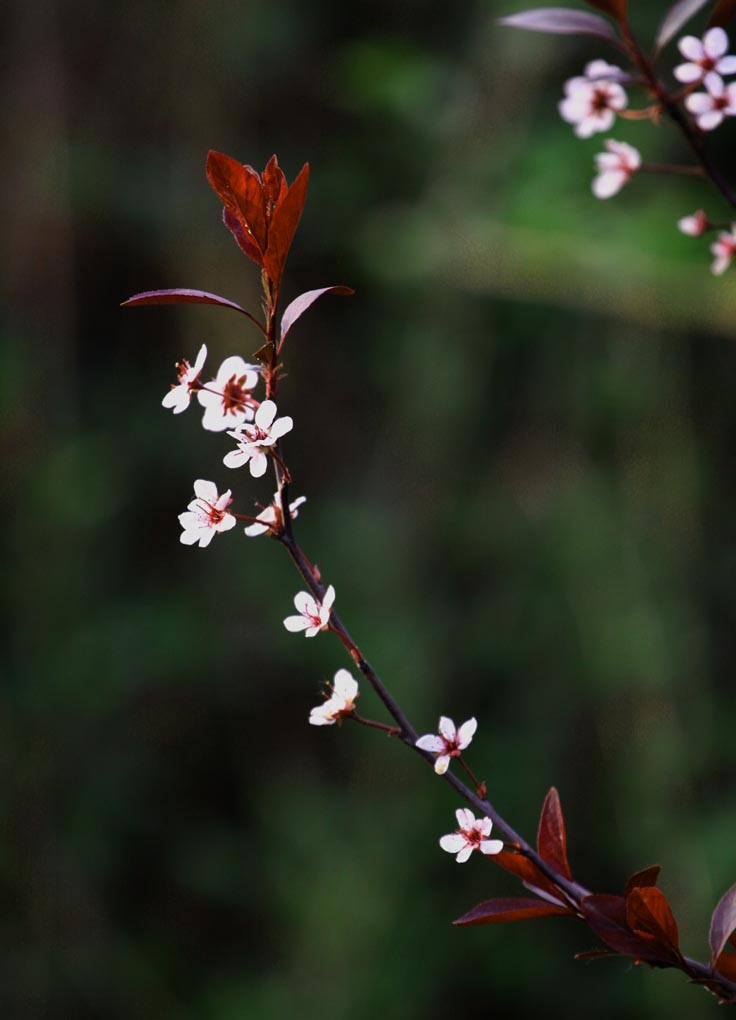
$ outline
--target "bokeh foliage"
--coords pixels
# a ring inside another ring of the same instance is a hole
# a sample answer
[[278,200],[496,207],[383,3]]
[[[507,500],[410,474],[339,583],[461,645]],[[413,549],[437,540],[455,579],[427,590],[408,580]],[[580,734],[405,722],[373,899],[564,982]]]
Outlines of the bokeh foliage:
[[[594,940],[568,920],[460,931],[448,923],[479,900],[517,890],[500,869],[476,859],[460,869],[436,845],[457,807],[448,790],[401,748],[370,732],[309,729],[305,719],[322,683],[345,661],[336,641],[294,639],[281,627],[299,579],[273,543],[221,536],[206,553],[179,546],[177,521],[196,477],[212,478],[244,500],[272,491],[220,466],[227,442],[199,430],[196,410],[176,420],[159,408],[175,360],[207,341],[213,358],[254,351],[258,337],[228,312],[206,308],[118,310],[129,293],[155,287],[198,286],[256,306],[258,274],[232,243],[202,169],[210,146],[262,167],[275,150],[290,179],[307,158],[313,170],[307,209],[289,260],[284,297],[333,282],[356,286],[357,296],[316,305],[290,335],[283,407],[297,422],[287,450],[306,506],[298,524],[305,548],[335,587],[343,618],[420,730],[432,728],[440,711],[481,720],[471,760],[509,821],[531,836],[548,785],[561,789],[576,877],[599,891],[618,891],[629,872],[658,860],[689,953],[704,957],[709,910],[736,876],[733,729],[734,574],[735,294],[731,279],[710,280],[705,246],[676,234],[674,221],[706,199],[698,182],[637,179],[614,202],[595,202],[588,189],[598,140],[579,142],[555,114],[562,81],[599,52],[597,44],[502,32],[493,20],[521,3],[260,3],[134,1],[126,5],[10,1],[3,45],[8,145],[3,148],[4,306],[1,355],[6,489],[5,646],[0,723],[1,1006],[12,1020],[204,1020],[480,1017],[495,1012],[562,1017],[590,998],[599,1017],[671,1017],[686,1000],[690,1020],[710,1015],[716,1003],[676,975],[571,959]],[[658,160],[684,158],[674,130],[633,123],[613,133]],[[713,142],[727,160],[733,130],[727,125]],[[360,705],[367,715],[381,711],[367,690]]]

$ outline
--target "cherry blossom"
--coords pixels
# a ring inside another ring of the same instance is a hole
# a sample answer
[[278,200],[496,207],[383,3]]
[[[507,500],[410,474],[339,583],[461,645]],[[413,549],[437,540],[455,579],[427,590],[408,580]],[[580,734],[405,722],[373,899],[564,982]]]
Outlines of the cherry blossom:
[[223,532],[235,527],[236,517],[226,509],[231,502],[231,489],[219,496],[215,482],[199,479],[194,484],[195,500],[190,503],[186,512],[179,515],[179,521],[183,529],[180,540],[185,545],[199,544],[200,549],[208,546],[216,532]]
[[176,365],[178,372],[178,385],[172,385],[170,391],[163,397],[162,404],[167,409],[173,409],[174,414],[182,413],[190,404],[193,394],[200,389],[201,383],[199,378],[207,356],[207,347],[203,343],[193,366],[185,358]]
[[261,477],[266,471],[270,449],[279,439],[293,428],[293,419],[288,416],[276,419],[277,405],[269,399],[262,402],[257,411],[254,424],[244,424],[236,431],[228,432],[229,436],[239,443],[238,449],[227,454],[223,462],[227,467],[237,468],[249,463],[250,472],[253,477]]
[[456,810],[456,816],[459,828],[453,833],[443,836],[439,841],[441,848],[447,852],[456,854],[456,862],[462,863],[468,860],[474,850],[478,849],[485,855],[493,855],[502,851],[505,844],[500,840],[486,838],[490,835],[492,828],[492,820],[487,817],[476,820],[474,815],[467,807]]
[[[273,496],[272,503],[257,515],[257,520],[264,523],[253,523],[244,529],[247,536],[255,537],[269,532],[273,534],[279,532],[283,529],[283,514],[281,498],[281,493],[277,491]],[[306,497],[299,497],[293,502],[289,504],[289,514],[292,519],[298,518],[298,508],[306,502]]]
[[617,193],[630,178],[641,167],[641,156],[637,149],[625,143],[610,139],[605,142],[607,152],[598,154],[594,157],[598,173],[592,183],[592,190],[596,197],[603,199],[611,197]]
[[715,257],[711,265],[711,270],[714,275],[722,275],[730,265],[736,253],[736,224],[732,224],[731,230],[727,232],[723,232],[719,233],[718,238],[711,246],[710,250]]
[[677,224],[680,231],[687,235],[696,237],[702,235],[708,227],[708,220],[704,209],[699,209],[693,214],[680,218]]
[[736,116],[736,82],[725,85],[720,77],[715,74],[710,74],[705,77],[706,92],[697,92],[690,95],[685,99],[685,105],[688,110],[695,118],[697,124],[703,132],[713,130],[721,124],[726,116]]
[[679,65],[674,69],[673,74],[678,81],[685,83],[693,83],[702,80],[707,74],[714,73],[725,75],[736,73],[736,56],[725,55],[729,45],[728,36],[722,27],[714,27],[707,31],[701,40],[689,35],[682,38],[677,45],[687,62]]
[[462,724],[458,730],[452,720],[447,717],[441,716],[439,722],[439,735],[429,734],[420,737],[416,742],[416,746],[437,755],[434,767],[436,774],[441,775],[447,771],[451,758],[460,756],[462,751],[470,744],[477,728],[477,722],[475,718],[471,718]]
[[335,589],[331,584],[326,590],[324,598],[320,604],[309,592],[301,591],[294,597],[294,604],[299,615],[284,618],[284,625],[288,631],[293,632],[305,631],[305,637],[315,637],[320,631],[328,629],[331,610],[335,597]]
[[331,687],[332,694],[323,704],[312,709],[309,718],[310,724],[318,726],[331,725],[338,721],[344,716],[353,713],[355,709],[354,702],[358,695],[358,684],[348,670],[339,668],[334,677],[334,681]]
[[198,399],[201,406],[206,409],[201,423],[206,430],[217,432],[231,428],[253,419],[255,401],[250,393],[257,386],[259,369],[247,363],[239,356],[230,356],[223,361],[214,380],[198,390]]
[[574,77],[564,84],[565,97],[558,105],[559,113],[565,121],[574,125],[575,134],[581,138],[587,138],[595,133],[609,130],[613,125],[616,113],[626,107],[628,100],[625,90],[617,81],[609,79],[622,75],[621,69],[602,60],[594,60],[587,65],[583,76]]

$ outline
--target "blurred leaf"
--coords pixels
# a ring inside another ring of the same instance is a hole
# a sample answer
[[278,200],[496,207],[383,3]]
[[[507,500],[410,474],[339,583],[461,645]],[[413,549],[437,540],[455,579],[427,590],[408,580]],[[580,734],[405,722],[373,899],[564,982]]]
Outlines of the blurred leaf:
[[615,18],[618,22],[622,22],[626,19],[627,13],[627,0],[586,0],[590,5]]
[[680,0],[670,8],[663,21],[656,38],[656,49],[662,49],[679,31],[709,0]]
[[500,18],[497,23],[504,26],[553,34],[589,34],[602,38],[621,49],[621,41],[610,23],[597,15],[567,8],[550,8],[533,9]]
[[713,959],[719,957],[729,939],[736,929],[736,883],[721,898],[713,911],[710,928],[709,941]]
[[736,0],[718,0],[708,22],[708,28],[716,26],[722,27],[726,25],[732,18],[736,12]]

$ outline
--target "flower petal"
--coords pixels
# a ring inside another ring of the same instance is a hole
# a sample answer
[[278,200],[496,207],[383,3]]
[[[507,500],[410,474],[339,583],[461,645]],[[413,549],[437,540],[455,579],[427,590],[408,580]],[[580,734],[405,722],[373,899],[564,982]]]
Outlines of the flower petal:
[[481,852],[485,855],[492,855],[500,853],[504,848],[504,843],[499,840],[495,839],[493,840],[487,840],[481,841],[480,848]]
[[291,632],[299,632],[306,629],[310,626],[310,622],[303,616],[292,616],[284,619],[283,623],[286,629]]
[[695,63],[685,63],[677,66],[673,71],[673,76],[682,83],[691,83],[699,81],[703,76],[703,70],[701,66]]
[[710,29],[706,32],[703,38],[703,48],[710,57],[717,58],[723,56],[727,51],[729,44],[728,36],[722,27],[717,26]]
[[466,748],[470,743],[477,729],[477,720],[473,717],[462,724],[458,732],[458,745],[461,750]]
[[452,853],[456,853],[464,848],[467,842],[464,836],[459,833],[454,833],[443,836],[439,841],[440,847],[447,852]]
[[267,399],[260,404],[255,416],[255,424],[261,429],[268,430],[272,423],[277,413],[277,406],[273,400]]
[[437,735],[428,734],[419,738],[416,742],[416,746],[421,749],[435,754],[439,754],[445,750],[445,741]]
[[293,419],[289,416],[285,416],[276,420],[271,427],[270,433],[272,439],[277,440],[292,430],[293,426]]
[[198,499],[202,499],[213,505],[217,502],[218,496],[217,488],[214,482],[201,479],[194,481],[194,492]]
[[693,36],[689,35],[679,40],[678,47],[683,56],[692,61],[700,61],[704,55],[704,49],[701,40]]
[[471,855],[474,848],[472,844],[468,844],[456,855],[456,863],[463,863],[467,861]]
[[456,817],[460,828],[468,830],[472,828],[475,823],[475,815],[467,808],[461,808],[456,810]]
[[329,585],[325,593],[325,595],[322,601],[322,609],[330,610],[334,602],[335,598],[335,590],[333,586]]
[[453,743],[455,740],[457,732],[456,727],[453,720],[448,717],[441,716],[438,724],[439,733],[445,740],[448,743]]
[[335,674],[333,684],[333,689],[336,695],[348,703],[352,701],[358,696],[358,683],[353,677],[347,669],[341,668]]
[[251,476],[255,478],[260,478],[265,474],[268,464],[268,458],[260,449],[256,449],[251,454],[249,463]]
[[445,754],[437,758],[434,765],[434,772],[439,775],[444,775],[448,768],[450,763],[450,756]]

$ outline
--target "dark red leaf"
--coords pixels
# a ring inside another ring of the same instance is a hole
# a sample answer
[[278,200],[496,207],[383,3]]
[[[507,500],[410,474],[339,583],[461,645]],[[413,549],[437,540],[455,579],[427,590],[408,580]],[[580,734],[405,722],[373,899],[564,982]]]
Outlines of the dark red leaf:
[[285,310],[282,317],[280,339],[282,343],[295,321],[322,295],[330,293],[342,295],[354,295],[354,290],[348,287],[336,285],[304,292],[292,301]]
[[658,32],[655,44],[658,50],[664,47],[680,30],[709,0],[679,0],[670,9],[665,16]]
[[628,879],[625,889],[625,895],[627,895],[635,888],[655,886],[661,869],[661,865],[654,865],[636,872]]
[[223,207],[223,221],[225,225],[231,232],[242,251],[251,259],[259,265],[262,265],[262,256],[259,250],[250,237],[245,231],[236,215],[229,208]]
[[715,970],[731,981],[736,982],[736,953],[724,950],[718,956],[713,965]]
[[714,910],[711,921],[709,940],[713,959],[719,957],[729,939],[736,928],[736,883],[727,891],[719,901]]
[[268,232],[266,212],[266,200],[260,178],[252,167],[240,163],[227,155],[211,150],[208,155],[206,170],[209,182],[226,208],[234,214],[250,239],[261,254],[265,252],[268,241]]
[[262,331],[263,327],[253,315],[234,302],[214,294],[197,290],[177,288],[176,289],[162,290],[138,293],[120,304],[124,307],[132,307],[148,305],[190,304],[190,303],[215,305],[235,310],[249,318]]
[[498,898],[481,903],[452,923],[459,926],[466,926],[501,923],[528,919],[537,917],[570,915],[572,911],[567,908],[541,902],[537,899],[525,898]]
[[538,889],[559,898],[559,894],[555,887],[537,867],[527,858],[521,854],[512,853],[508,851],[503,851],[491,857],[490,859],[512,874],[519,878],[531,889]]
[[602,11],[606,14],[611,16],[620,23],[625,21],[627,13],[627,0],[586,0],[590,5]]
[[277,155],[273,155],[269,161],[263,173],[263,185],[268,199],[275,204],[278,205],[288,191],[288,187],[285,176],[283,172],[278,165]]
[[286,259],[305,204],[309,174],[309,165],[305,164],[279,205],[274,212],[271,222],[269,233],[268,248],[265,254],[264,265],[269,276],[278,289]]
[[639,887],[633,889],[626,898],[626,915],[629,928],[637,935],[654,943],[667,953],[673,954],[675,958],[679,958],[679,934],[676,922],[666,898],[662,892],[654,887]]
[[623,896],[597,895],[585,896],[580,903],[581,910],[590,927],[601,940],[619,953],[649,962],[670,962],[669,954],[664,954],[653,945],[635,935],[628,926],[626,911],[626,900]]
[[716,26],[722,27],[726,25],[736,13],[736,0],[719,0],[714,9],[708,22],[708,28]]
[[541,812],[537,838],[537,847],[540,857],[558,872],[568,879],[572,879],[572,875],[567,858],[565,825],[557,789],[552,787],[548,793]]
[[622,49],[622,43],[611,24],[603,18],[585,11],[580,11],[567,8],[536,8],[501,18],[498,23],[510,27],[553,34],[588,34],[602,38]]

